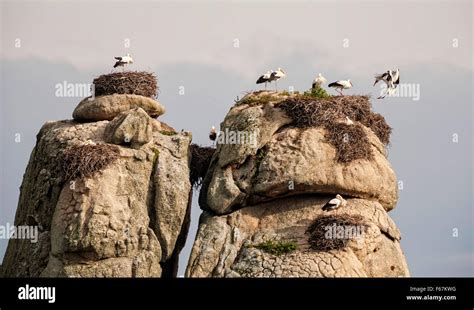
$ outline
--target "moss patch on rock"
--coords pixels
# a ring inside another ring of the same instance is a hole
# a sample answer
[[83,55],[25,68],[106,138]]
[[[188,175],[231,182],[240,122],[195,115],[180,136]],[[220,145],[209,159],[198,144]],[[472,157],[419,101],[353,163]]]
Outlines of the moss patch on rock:
[[275,241],[277,240],[268,240],[266,241],[258,244],[254,246],[254,247],[263,251],[270,254],[278,256],[290,253],[298,249],[298,246],[296,242],[291,240],[287,241],[281,240]]
[[173,136],[177,134],[177,132],[169,130],[161,130],[160,133],[167,136]]

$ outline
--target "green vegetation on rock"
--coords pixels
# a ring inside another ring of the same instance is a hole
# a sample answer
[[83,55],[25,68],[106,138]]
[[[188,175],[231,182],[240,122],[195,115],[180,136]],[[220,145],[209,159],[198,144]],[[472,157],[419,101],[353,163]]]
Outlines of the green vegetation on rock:
[[283,254],[287,254],[296,250],[297,250],[298,246],[296,242],[294,241],[282,241],[268,240],[266,241],[261,243],[254,246],[256,248],[264,251],[270,254],[274,255],[279,256]]
[[160,133],[164,135],[171,136],[173,136],[177,134],[177,132],[164,130],[161,130]]

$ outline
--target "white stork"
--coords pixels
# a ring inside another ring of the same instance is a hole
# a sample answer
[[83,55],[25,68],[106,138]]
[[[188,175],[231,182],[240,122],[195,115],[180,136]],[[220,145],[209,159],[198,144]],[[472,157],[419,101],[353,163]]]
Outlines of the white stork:
[[217,137],[217,132],[215,127],[213,126],[212,126],[210,131],[209,134],[209,139],[214,142],[212,143],[215,144],[215,141]]
[[123,69],[124,70],[125,65],[132,64],[133,62],[133,60],[130,54],[126,53],[128,54],[126,56],[118,57],[113,57],[117,60],[114,66],[114,68],[121,66]]
[[267,83],[270,82],[271,82],[271,71],[267,71],[266,73],[260,76],[256,82],[256,84],[266,83],[265,84],[265,91],[267,88]]
[[315,89],[321,87],[321,85],[326,83],[327,81],[327,79],[325,77],[324,78],[320,72],[317,77],[313,80],[312,87],[312,89]]
[[322,209],[325,211],[328,211],[337,209],[341,207],[344,207],[347,203],[348,202],[344,199],[343,199],[341,195],[337,194],[336,197],[330,200],[324,205]]
[[340,95],[343,95],[342,92],[343,89],[348,89],[352,87],[353,86],[350,80],[350,79],[346,80],[340,80],[330,83],[328,86],[336,89]]
[[270,81],[275,81],[276,87],[276,91],[277,89],[277,80],[286,76],[286,75],[285,71],[281,68],[279,68],[276,70],[271,72]]
[[399,69],[395,69],[397,70],[388,70],[382,74],[376,75],[375,78],[374,87],[379,81],[383,81],[387,86],[387,90],[385,94],[378,97],[377,99],[381,99],[385,98],[386,95],[389,94],[396,89],[396,88],[399,84],[400,74]]

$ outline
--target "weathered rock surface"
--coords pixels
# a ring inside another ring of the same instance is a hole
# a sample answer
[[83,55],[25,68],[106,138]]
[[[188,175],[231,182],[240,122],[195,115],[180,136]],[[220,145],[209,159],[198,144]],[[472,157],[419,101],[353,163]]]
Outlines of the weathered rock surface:
[[[179,235],[187,235],[191,185],[189,181],[189,144],[192,138],[188,132],[169,136],[153,130],[150,143],[144,144],[139,150],[119,145],[120,158],[89,178],[65,181],[57,159],[65,148],[90,143],[105,143],[104,134],[109,122],[79,123],[72,121],[47,122],[41,129],[37,137],[37,144],[32,153],[24,177],[14,225],[37,225],[39,229],[39,241],[33,244],[28,240],[10,240],[3,263],[3,275],[14,277],[62,276],[71,277],[159,277],[168,269],[174,269],[184,241],[179,239]],[[135,112],[125,113],[120,125],[126,123]]]
[[129,111],[122,112],[108,124],[105,130],[105,141],[115,144],[120,145],[122,144],[129,145],[133,148],[138,149],[143,145],[150,142],[153,138],[153,121],[143,109],[139,108],[135,108]]
[[230,111],[221,125],[222,133],[227,130],[252,133],[256,136],[255,143],[225,144],[218,145],[216,153],[211,163],[210,169],[204,181],[199,200],[201,207],[219,214],[225,214],[239,208],[289,195],[318,193],[327,194],[341,194],[350,196],[378,200],[387,211],[393,209],[398,198],[396,177],[387,159],[384,146],[369,128],[365,128],[373,150],[375,160],[356,160],[350,163],[337,163],[335,148],[324,140],[325,129],[319,127],[306,129],[292,128],[290,119],[271,102],[263,105],[253,105],[243,104],[234,106]]
[[152,117],[157,117],[165,113],[165,108],[157,101],[151,98],[139,95],[119,94],[115,94],[113,95],[100,96],[93,98],[88,97],[82,100],[75,109],[73,113],[73,118],[76,120],[85,122],[90,121],[95,122],[93,121],[111,120],[113,119],[122,112],[131,110],[138,107],[141,108]]
[[[186,272],[186,277],[389,277],[410,276],[399,242],[401,233],[378,202],[361,199],[348,199],[347,207],[331,211],[331,215],[357,214],[363,217],[368,228],[362,237],[351,240],[346,248],[321,252],[317,252],[309,248],[307,228],[315,217],[329,214],[321,209],[330,196],[295,196],[244,208],[227,215],[218,216],[205,212],[201,216],[199,229]],[[270,254],[254,246],[268,240],[292,240],[298,244],[298,248],[291,253],[279,255]]]
[[[337,162],[335,148],[326,141],[324,127],[296,128],[284,112],[275,106],[278,101],[289,96],[265,92],[254,94],[252,100],[243,99],[232,108],[221,125],[221,132],[231,131],[252,132],[256,138],[253,143],[224,143],[218,145],[203,183],[199,200],[200,206],[205,210],[201,217],[198,231],[186,272],[187,277],[398,277],[410,276],[400,244],[400,232],[386,212],[395,207],[398,197],[396,177],[386,157],[385,147],[368,127],[364,127],[374,155],[372,160],[358,159],[348,163]],[[366,228],[361,236],[350,238],[345,246],[328,250],[315,250],[310,244],[308,229],[315,219],[326,215],[353,216],[362,218]],[[296,247],[292,252],[276,254],[265,250],[262,245],[271,240],[291,241]],[[328,212],[322,210],[322,206],[337,193],[343,195],[349,201],[345,207]],[[264,103],[258,96],[265,96]]]

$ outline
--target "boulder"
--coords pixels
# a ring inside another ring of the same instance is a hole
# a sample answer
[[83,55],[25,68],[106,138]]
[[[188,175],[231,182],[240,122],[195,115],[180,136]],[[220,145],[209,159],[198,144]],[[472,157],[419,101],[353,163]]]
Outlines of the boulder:
[[[3,262],[2,276],[16,277],[155,277],[175,275],[178,255],[184,244],[182,236],[186,236],[189,223],[189,216],[191,185],[189,179],[189,145],[192,137],[187,131],[170,136],[153,130],[150,142],[137,149],[116,145],[119,153],[118,158],[91,176],[67,181],[61,167],[61,155],[66,148],[106,143],[104,133],[110,122],[104,121],[89,123],[77,123],[73,121],[59,121],[46,123],[40,131],[23,179],[15,221],[15,225],[34,225],[39,227],[38,243],[33,243],[28,240],[10,240]],[[125,113],[121,126],[136,117],[143,120],[143,112],[138,110]]]
[[152,98],[138,95],[118,94],[113,95],[109,95],[94,97],[96,98],[89,97],[82,100],[75,109],[73,113],[73,118],[78,121],[85,122],[92,122],[106,120],[112,120],[122,112],[137,108],[141,108],[153,118],[157,117],[165,113],[165,107]]
[[[367,135],[373,155],[373,159],[358,159],[348,163],[337,162],[336,149],[325,140],[325,128],[321,127],[299,128],[292,126],[292,120],[287,117],[284,112],[275,106],[275,94],[266,104],[247,104],[245,98],[231,109],[221,125],[221,132],[244,132],[253,133],[254,143],[230,143],[224,140],[218,145],[202,187],[199,200],[201,208],[220,214],[225,214],[240,208],[281,197],[303,194],[342,194],[348,196],[377,200],[387,211],[394,208],[398,199],[398,188],[395,174],[386,157],[385,147],[370,129],[362,125]],[[264,92],[253,96],[267,96]],[[281,95],[280,100],[284,99],[287,95]]]
[[[396,176],[388,161],[385,146],[370,128],[356,120],[357,124],[343,126],[361,126],[356,128],[365,141],[362,145],[370,156],[356,157],[346,161],[338,160],[335,142],[327,139],[328,130],[338,129],[316,121],[304,127],[278,107],[281,100],[294,96],[287,93],[259,92],[249,94],[233,106],[221,124],[221,133],[227,136],[232,132],[252,132],[255,140],[242,143],[221,136],[201,188],[199,203],[204,212],[201,216],[198,230],[186,271],[188,277],[408,277],[409,271],[400,244],[401,236],[398,228],[386,213],[395,207],[398,197]],[[347,199],[347,205],[333,211],[323,211],[322,207],[338,193]],[[359,108],[366,108],[365,113],[370,113],[370,104],[364,100],[364,106],[352,105],[349,110],[356,115]],[[339,97],[337,108],[345,109],[345,97]],[[335,107],[327,102],[314,106],[319,109]],[[341,121],[331,119],[333,125],[344,121],[344,116]],[[332,228],[338,233],[328,234]],[[382,116],[376,116],[376,120],[383,120]],[[356,230],[356,234],[344,234]]]
[[[186,272],[186,277],[408,277],[409,273],[403,253],[400,247],[400,232],[382,207],[378,202],[362,199],[349,199],[345,207],[329,212],[323,211],[322,207],[331,196],[312,195],[281,198],[274,201],[243,208],[230,214],[218,216],[208,212],[202,214],[198,231]],[[345,247],[323,251],[313,250],[310,245],[308,229],[314,219],[326,215],[339,216],[360,216],[367,228],[359,237],[351,239]],[[274,240],[292,241],[296,248],[286,253],[276,254],[262,248],[262,244]]]
[[133,110],[122,112],[111,121],[107,126],[105,130],[105,141],[119,145],[125,144],[137,149],[143,145],[150,142],[153,137],[153,133],[154,125],[151,118],[148,115],[142,108],[134,108]]

